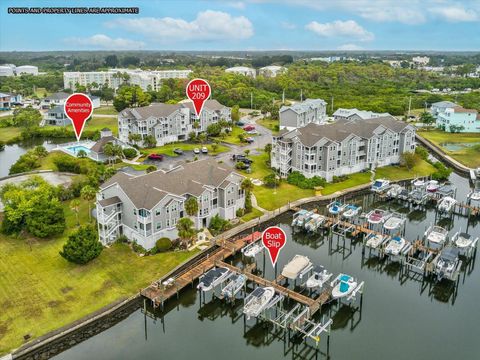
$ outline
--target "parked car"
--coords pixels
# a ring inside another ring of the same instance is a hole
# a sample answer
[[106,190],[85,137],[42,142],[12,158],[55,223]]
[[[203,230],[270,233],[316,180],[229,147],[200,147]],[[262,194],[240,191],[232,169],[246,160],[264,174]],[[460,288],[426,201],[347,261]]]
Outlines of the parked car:
[[153,153],[148,155],[148,159],[153,160],[155,160],[162,161],[164,157],[162,154],[157,154]]
[[245,138],[245,141],[248,143],[253,143],[254,142],[254,138],[252,137],[249,137]]
[[183,155],[183,150],[179,148],[176,148],[172,151],[176,154],[179,155]]
[[244,155],[234,155],[236,154],[232,155],[232,160],[233,160],[237,162],[242,162],[249,165],[254,161],[248,158]]
[[255,130],[255,126],[250,124],[251,125],[247,125],[243,127],[243,130],[246,131],[250,131]]
[[254,129],[254,130],[247,131],[246,133],[252,135],[258,134],[258,131]]
[[245,123],[241,121],[237,121],[236,124],[238,126],[242,127],[246,124]]
[[202,147],[201,152],[204,154],[208,154],[208,150],[207,147],[203,146],[205,147]]
[[200,149],[198,148],[194,148],[193,152],[196,154],[200,154]]

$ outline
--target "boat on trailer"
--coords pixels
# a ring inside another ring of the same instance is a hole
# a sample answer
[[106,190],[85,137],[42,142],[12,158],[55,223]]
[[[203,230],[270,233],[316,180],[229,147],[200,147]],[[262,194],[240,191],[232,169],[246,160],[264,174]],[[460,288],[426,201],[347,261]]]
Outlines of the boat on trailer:
[[426,187],[426,191],[431,193],[435,193],[440,187],[441,186],[437,180],[431,180],[427,182]]
[[342,217],[347,218],[345,219],[350,219],[360,214],[362,207],[358,206],[354,204],[350,204],[345,207],[345,211],[343,212]]
[[212,289],[222,282],[229,278],[233,274],[230,270],[226,268],[218,267],[219,268],[214,268],[208,271],[203,275],[199,279],[199,283],[196,288],[205,292]]
[[292,223],[292,227],[303,227],[304,225],[310,218],[314,213],[313,212],[302,209],[294,214]]
[[398,198],[402,191],[406,189],[402,186],[398,184],[392,184],[390,188],[388,190],[386,194],[388,199],[394,199]]
[[384,192],[390,188],[390,181],[386,179],[377,179],[372,183],[371,187],[371,191],[378,193]]
[[371,248],[375,249],[379,247],[387,240],[388,236],[385,236],[379,233],[371,233],[367,236],[366,241],[366,246]]
[[309,258],[305,256],[296,254],[292,260],[285,265],[281,273],[285,278],[293,280],[297,279],[300,275],[310,270],[313,266]]
[[262,311],[267,307],[270,301],[275,295],[275,291],[273,287],[257,287],[246,297],[243,312],[247,316],[247,320],[253,317],[259,316]]
[[331,282],[332,290],[332,298],[337,299],[348,296],[350,294],[355,290],[357,286],[357,282],[352,276],[345,274],[340,274]]
[[392,215],[385,210],[381,209],[374,209],[367,214],[367,221],[371,224],[377,224],[385,222],[385,221]]
[[439,212],[444,213],[450,213],[453,209],[457,202],[457,200],[452,197],[448,196],[446,196],[438,203],[437,208]]
[[224,297],[233,298],[241,289],[245,284],[247,279],[245,275],[241,274],[234,274],[231,278],[229,283],[222,289],[222,294]]
[[425,237],[429,246],[434,249],[442,248],[447,241],[448,234],[448,230],[445,229],[439,226],[435,225],[436,226],[431,226],[427,229],[425,233]]
[[326,282],[330,279],[333,274],[328,272],[323,266],[315,266],[313,270],[312,275],[307,279],[306,286],[308,288],[317,288],[321,289]]
[[385,248],[385,253],[388,255],[397,256],[405,252],[405,251],[410,245],[410,243],[402,237],[398,236],[393,236],[387,244]]
[[313,214],[310,219],[306,223],[304,227],[306,231],[313,232],[314,232],[319,228],[320,228],[325,221],[326,219],[326,217],[322,215],[318,214]]
[[437,276],[437,282],[445,278],[452,280],[454,280],[454,274],[459,266],[460,264],[459,253],[459,249],[451,247],[445,247],[440,253],[437,258],[435,268],[435,272]]
[[345,209],[346,206],[339,201],[335,201],[327,205],[328,211],[329,213],[333,215],[338,215],[342,213]]

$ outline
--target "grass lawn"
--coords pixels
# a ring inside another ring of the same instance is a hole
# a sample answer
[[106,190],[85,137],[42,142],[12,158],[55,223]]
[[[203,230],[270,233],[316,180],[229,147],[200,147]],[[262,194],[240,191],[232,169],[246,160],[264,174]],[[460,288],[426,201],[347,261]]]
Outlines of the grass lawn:
[[17,127],[7,127],[3,128],[0,128],[0,140],[6,142],[20,135],[21,131],[21,129]]
[[[116,244],[108,249],[104,249],[99,257],[88,264],[83,266],[69,263],[58,254],[68,236],[65,234],[61,237],[34,241],[31,250],[23,238],[13,238],[0,235],[0,304],[0,355],[24,343],[23,336],[28,334],[34,338],[72,322],[114,301],[131,296],[150,283],[196,253],[194,252],[171,252],[143,257],[138,257],[126,244]],[[68,232],[75,228],[76,222],[74,214],[66,204],[65,209]],[[80,212],[80,223],[88,222],[88,209],[86,201],[82,201]]]
[[263,212],[255,208],[253,208],[251,212],[246,214],[243,216],[241,218],[242,221],[247,222],[251,220],[259,217],[263,215]]
[[96,114],[103,115],[117,115],[118,113],[113,106],[102,106],[98,108],[93,110],[94,117]]
[[[206,146],[209,152],[208,155],[216,155],[220,153],[225,152],[230,149],[224,145],[218,144],[217,151],[213,152],[211,144],[205,145],[200,144],[178,143],[170,143],[172,144],[167,144],[163,146],[152,148],[146,149],[142,149],[141,152],[147,154],[158,153],[170,156],[179,156],[172,152],[175,148],[179,148],[185,151],[193,151],[195,147],[200,149],[204,146]],[[199,157],[200,159],[202,154],[200,154]]]
[[278,132],[279,120],[275,120],[268,118],[263,118],[265,119],[260,119],[256,121],[256,123],[270,130],[274,133],[276,133]]
[[274,189],[263,186],[255,186],[253,192],[257,200],[257,204],[261,207],[267,210],[273,210],[278,208],[292,201],[302,198],[310,197],[315,195],[314,190],[306,189],[308,190],[301,189],[293,185],[291,185],[283,181],[278,188]]
[[219,141],[220,141],[231,144],[242,146],[247,145],[247,143],[243,143],[239,141],[238,135],[244,133],[245,133],[245,137],[251,136],[247,134],[246,134],[244,130],[240,127],[236,126],[233,126],[232,131],[225,138],[217,137],[215,138]]
[[378,168],[376,171],[376,178],[384,178],[395,181],[407,179],[411,179],[417,176],[427,176],[432,174],[436,170],[431,164],[424,160],[421,160],[412,170],[408,170],[406,167],[398,166],[389,166]]
[[445,148],[442,144],[447,143],[455,143],[464,144],[480,142],[480,133],[457,133],[453,134],[448,132],[444,132],[439,130],[431,130],[429,131],[419,131],[418,134],[438,146],[441,147],[444,152],[453,158],[465,165],[473,168],[480,167],[480,151],[472,147],[465,146],[458,150],[452,151]]
[[40,166],[39,170],[49,170],[58,171],[58,170],[57,166],[53,163],[56,158],[66,156],[64,155],[66,154],[60,151],[52,151],[45,157],[40,159]]
[[321,191],[321,195],[327,195],[349,188],[368,183],[370,182],[371,172],[365,172],[363,173],[357,173],[350,175],[348,179],[344,181],[336,183],[328,183]]
[[264,177],[273,172],[266,163],[268,159],[268,154],[263,151],[258,155],[250,155],[248,156],[253,162],[251,166],[251,174],[244,171],[239,171],[245,176],[262,180]]
[[85,125],[85,129],[93,131],[100,130],[106,127],[111,129],[114,135],[118,134],[118,119],[115,117],[97,117],[93,116],[91,120]]
[[35,95],[40,99],[50,95],[51,93],[46,90],[45,88],[37,87],[36,86],[34,95]]

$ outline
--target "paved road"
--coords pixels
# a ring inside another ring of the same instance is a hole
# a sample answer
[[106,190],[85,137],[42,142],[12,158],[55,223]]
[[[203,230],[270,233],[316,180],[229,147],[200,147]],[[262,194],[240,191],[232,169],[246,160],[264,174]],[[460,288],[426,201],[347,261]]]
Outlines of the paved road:
[[[71,184],[73,175],[65,174],[66,173],[46,172],[48,173],[43,173],[24,175],[14,177],[6,179],[0,181],[0,189],[4,185],[10,183],[17,184],[28,179],[30,177],[36,175],[41,177],[51,184],[56,186],[62,184],[67,186]],[[0,212],[3,211],[3,205],[0,200]]]

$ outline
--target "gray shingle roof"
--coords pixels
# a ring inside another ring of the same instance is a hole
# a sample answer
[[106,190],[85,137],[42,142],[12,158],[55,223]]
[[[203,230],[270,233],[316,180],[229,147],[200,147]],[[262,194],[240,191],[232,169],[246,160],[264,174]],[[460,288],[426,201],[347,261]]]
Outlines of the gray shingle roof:
[[353,134],[362,138],[371,138],[374,134],[375,130],[382,126],[395,132],[400,132],[410,125],[395,119],[393,116],[385,116],[370,119],[360,120],[340,120],[331,124],[324,124],[320,125],[312,123],[300,128],[284,133],[283,138],[287,140],[296,137],[306,146],[314,146],[320,139],[325,138],[334,141],[340,142],[344,140],[349,136]]
[[156,205],[159,201],[169,194],[180,196],[187,194],[198,196],[204,192],[206,184],[213,187],[218,187],[226,180],[239,183],[243,177],[233,171],[232,167],[222,164],[218,164],[214,159],[207,159],[184,164],[170,171],[166,172],[161,170],[138,176],[133,176],[120,172],[116,174],[101,186],[101,190],[113,184],[117,183],[132,201],[137,208],[143,208],[150,209]]
[[117,196],[114,196],[112,197],[100,200],[99,203],[102,207],[103,207],[115,204],[121,203],[121,199]]
[[286,110],[290,109],[297,113],[302,113],[312,108],[317,107],[321,105],[326,105],[325,101],[321,99],[307,99],[301,103],[297,103],[291,106],[283,106],[280,108],[280,112],[286,111]]
[[63,92],[56,92],[58,93],[51,94],[51,95],[46,97],[45,99],[52,100],[58,100],[67,99],[70,95],[70,94]]
[[450,101],[439,101],[441,102],[436,102],[431,105],[433,106],[440,107],[444,108],[453,107],[455,107],[459,105],[455,103]]

